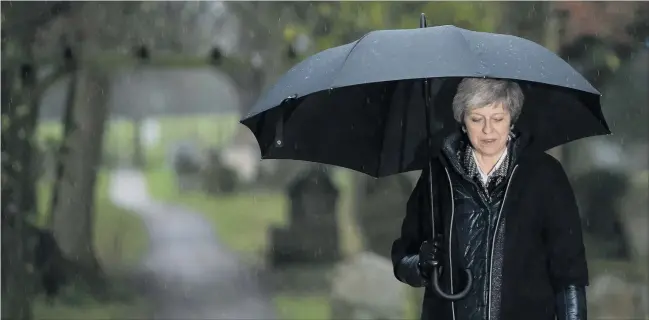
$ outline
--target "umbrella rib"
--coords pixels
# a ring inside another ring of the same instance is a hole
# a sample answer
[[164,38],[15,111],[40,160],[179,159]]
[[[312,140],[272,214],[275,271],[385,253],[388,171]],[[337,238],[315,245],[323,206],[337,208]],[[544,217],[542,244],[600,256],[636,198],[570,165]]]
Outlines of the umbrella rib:
[[[405,140],[407,129],[409,117],[408,116],[408,111],[410,104],[412,94],[406,94],[405,101],[403,105],[404,107],[402,112],[401,135],[399,161],[399,171],[403,170],[404,152],[405,144]],[[412,92],[413,82],[408,82],[406,85],[407,89],[404,89],[404,92]]]
[[383,155],[383,151],[385,143],[386,135],[386,128],[388,121],[388,116],[390,112],[393,105],[392,100],[397,87],[398,82],[393,82],[389,87],[390,89],[389,94],[389,98],[384,100],[388,102],[386,107],[385,107],[382,125],[381,126],[381,132],[382,138],[380,143],[379,152],[379,157],[376,174],[377,178],[380,175]]
[[[469,41],[465,36],[461,29],[456,27],[453,28],[461,35],[461,36],[465,43],[467,47],[468,51],[472,53],[476,59],[476,61],[480,66],[484,66],[485,68],[489,68],[483,64],[481,59],[480,58],[480,53],[476,52],[475,51],[471,49],[471,46]],[[485,77],[492,73],[489,69],[486,73],[487,74],[482,76]]]
[[338,76],[340,73],[344,68],[348,59],[355,48],[365,37],[374,32],[375,31],[370,31],[372,32],[369,32],[364,35],[358,40],[356,42],[346,55],[338,71],[334,77],[332,82],[329,87],[334,89],[334,84],[338,81]]

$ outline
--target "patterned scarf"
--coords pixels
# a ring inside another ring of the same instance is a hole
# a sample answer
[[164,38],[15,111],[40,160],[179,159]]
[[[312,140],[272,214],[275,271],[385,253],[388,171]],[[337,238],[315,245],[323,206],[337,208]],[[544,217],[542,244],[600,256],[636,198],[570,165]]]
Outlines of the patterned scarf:
[[458,152],[459,159],[468,177],[475,180],[483,189],[488,196],[491,190],[505,180],[507,176],[510,163],[510,156],[511,152],[507,153],[500,166],[491,173],[485,183],[483,183],[479,173],[478,165],[475,160],[472,153],[473,149],[468,143],[462,151],[463,152]]

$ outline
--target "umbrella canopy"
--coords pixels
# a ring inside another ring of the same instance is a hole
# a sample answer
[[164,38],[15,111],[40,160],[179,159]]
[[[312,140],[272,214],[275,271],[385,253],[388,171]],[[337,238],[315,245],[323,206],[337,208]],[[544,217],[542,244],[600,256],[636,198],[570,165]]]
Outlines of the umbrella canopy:
[[[257,138],[263,158],[306,160],[345,167],[377,177],[421,169],[427,164],[427,153],[421,151],[427,136],[427,125],[432,127],[431,132],[442,133],[455,129],[456,125],[452,119],[451,104],[458,82],[465,77],[483,77],[519,80],[527,98],[517,127],[533,135],[535,147],[545,150],[579,138],[610,133],[601,111],[598,91],[567,63],[550,51],[531,41],[513,36],[470,31],[452,26],[440,26],[431,28],[374,31],[352,43],[323,51],[301,62],[286,73],[252,108],[250,114],[241,121]],[[434,119],[427,123],[421,79],[430,79]]]

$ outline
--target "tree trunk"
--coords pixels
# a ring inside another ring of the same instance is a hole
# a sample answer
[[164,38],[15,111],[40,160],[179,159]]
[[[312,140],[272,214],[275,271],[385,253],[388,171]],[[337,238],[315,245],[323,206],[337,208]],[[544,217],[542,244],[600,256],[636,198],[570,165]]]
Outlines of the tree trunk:
[[103,136],[105,124],[108,114],[108,94],[110,83],[108,75],[99,70],[88,68],[82,68],[74,72],[73,90],[70,104],[69,117],[66,122],[65,135],[62,142],[60,158],[60,179],[54,191],[56,200],[53,204],[51,222],[52,231],[64,255],[69,259],[75,262],[82,272],[88,272],[89,280],[95,280],[95,276],[101,275],[101,270],[94,253],[93,243],[94,209],[94,198],[97,172],[100,164]]
[[24,86],[22,90],[22,95],[26,98],[22,99],[26,112],[16,116],[23,132],[18,136],[21,141],[20,150],[20,162],[22,165],[18,183],[20,190],[21,197],[19,205],[21,212],[32,214],[38,214],[36,205],[37,201],[36,184],[40,170],[35,170],[36,160],[34,156],[38,149],[34,142],[35,135],[39,117],[39,102],[40,98],[35,91],[35,76],[36,70],[33,70],[28,79],[24,79]]
[[78,78],[79,73],[76,70],[76,66],[73,66],[66,96],[65,108],[62,119],[63,129],[63,136],[60,143],[56,157],[55,177],[52,189],[50,207],[49,221],[47,225],[52,226],[55,214],[55,210],[58,206],[59,196],[58,190],[60,189],[60,185],[63,178],[64,166],[63,157],[69,150],[69,146],[64,143],[66,138],[70,136],[71,131],[76,129],[73,116],[74,114],[74,107],[79,79]]
[[27,261],[26,250],[27,243],[25,235],[25,226],[26,220],[18,218],[13,220],[11,224],[3,222],[2,225],[2,293],[2,319],[6,319],[27,320],[32,318],[31,307],[31,279],[30,274],[27,270]]
[[21,143],[19,136],[21,129],[16,122],[12,122],[16,115],[18,106],[14,105],[15,85],[19,73],[2,69],[2,118],[10,121],[2,125],[2,196],[1,207],[2,221],[1,225],[2,251],[2,283],[1,287],[2,301],[2,319],[31,320],[31,305],[30,278],[26,266],[27,260],[25,254],[26,250],[25,221],[18,206],[22,202],[20,194],[21,189],[18,183],[20,174],[19,166]]
[[142,116],[137,115],[132,118],[133,132],[133,142],[132,140],[133,148],[133,158],[132,160],[133,164],[136,168],[143,169],[145,168],[146,164],[142,143],[141,128],[142,130]]

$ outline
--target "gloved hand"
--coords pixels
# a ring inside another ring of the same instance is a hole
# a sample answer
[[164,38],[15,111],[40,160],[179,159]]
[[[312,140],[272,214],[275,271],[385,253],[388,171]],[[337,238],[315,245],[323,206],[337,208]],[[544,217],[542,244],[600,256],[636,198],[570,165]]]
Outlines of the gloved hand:
[[439,266],[440,262],[439,257],[440,248],[441,244],[437,242],[424,241],[420,246],[418,268],[421,275],[425,280],[430,280],[434,268]]

